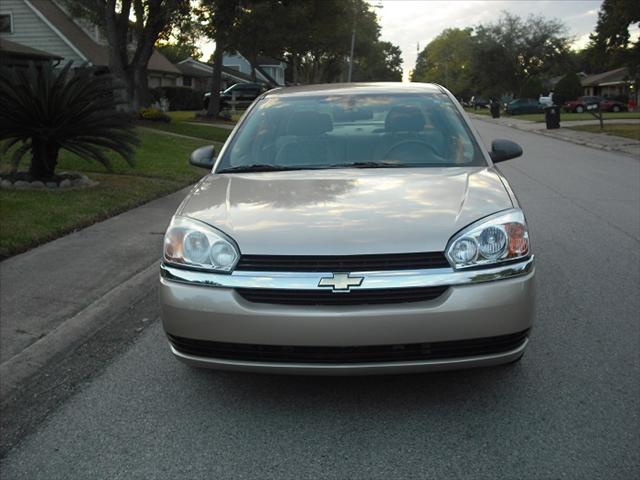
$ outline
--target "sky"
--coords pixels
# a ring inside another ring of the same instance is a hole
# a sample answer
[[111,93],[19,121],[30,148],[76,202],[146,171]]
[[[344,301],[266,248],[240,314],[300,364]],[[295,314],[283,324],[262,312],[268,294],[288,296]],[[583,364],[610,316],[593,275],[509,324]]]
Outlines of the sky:
[[[497,20],[502,11],[508,11],[519,16],[524,17],[534,14],[561,20],[567,26],[567,34],[573,38],[573,49],[582,49],[588,42],[590,33],[594,31],[597,20],[597,16],[602,0],[451,0],[447,1],[433,0],[367,0],[375,9],[382,28],[380,40],[389,41],[401,48],[403,55],[403,80],[408,81],[409,72],[414,68],[417,55],[417,48],[423,49],[427,44],[446,28],[458,28],[473,27],[481,23],[489,23]],[[204,53],[203,58],[208,59],[214,49],[214,44],[202,42],[198,44]],[[636,28],[631,33],[633,39],[640,35],[640,31]]]
[[375,9],[382,28],[381,40],[389,41],[401,48],[403,55],[404,80],[407,81],[410,70],[414,68],[417,54],[418,43],[421,50],[445,28],[459,28],[472,27],[482,23],[491,23],[499,17],[502,11],[507,11],[522,17],[534,14],[561,20],[567,27],[567,33],[574,39],[573,47],[577,49],[584,47],[587,43],[589,34],[594,31],[597,20],[597,16],[602,0],[544,0],[534,1],[480,0],[476,1],[456,0],[445,1],[427,0],[366,0],[372,5],[382,7]]

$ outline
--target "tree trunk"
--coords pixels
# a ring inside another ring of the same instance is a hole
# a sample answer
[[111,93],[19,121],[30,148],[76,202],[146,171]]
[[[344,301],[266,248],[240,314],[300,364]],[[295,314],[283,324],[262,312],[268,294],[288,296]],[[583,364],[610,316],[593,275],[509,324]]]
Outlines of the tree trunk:
[[250,65],[251,71],[251,79],[254,83],[257,82],[257,78],[256,67],[257,60],[255,55],[250,55],[248,59]]
[[150,104],[150,95],[148,85],[148,79],[146,66],[136,68],[133,72],[133,79],[131,97],[131,107],[134,112],[138,112],[140,108]]
[[216,45],[216,49],[214,53],[212,77],[212,81],[211,94],[209,98],[209,103],[207,109],[207,116],[214,117],[218,117],[220,110],[220,94],[221,78],[223,62],[224,47],[221,41],[217,41]]
[[32,179],[43,180],[45,181],[50,179],[54,176],[57,163],[59,148],[56,143],[36,138],[32,139],[32,158],[30,166],[29,173]]
[[298,85],[298,57],[296,53],[292,54],[292,81],[294,85]]

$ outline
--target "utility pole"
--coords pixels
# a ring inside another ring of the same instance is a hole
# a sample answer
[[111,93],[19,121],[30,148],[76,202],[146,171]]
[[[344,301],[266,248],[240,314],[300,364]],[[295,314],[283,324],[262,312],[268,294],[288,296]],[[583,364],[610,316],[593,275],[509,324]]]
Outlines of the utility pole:
[[[350,50],[347,81],[349,84],[352,80],[353,63],[356,31],[357,5],[357,1],[353,0],[353,17],[352,32]],[[375,5],[370,5],[370,7],[375,8],[383,8],[383,4],[379,4]]]
[[349,61],[347,82],[350,83],[352,80],[353,61],[354,53],[355,40],[356,30],[356,17],[357,13],[356,8],[356,3],[354,2],[352,30]]

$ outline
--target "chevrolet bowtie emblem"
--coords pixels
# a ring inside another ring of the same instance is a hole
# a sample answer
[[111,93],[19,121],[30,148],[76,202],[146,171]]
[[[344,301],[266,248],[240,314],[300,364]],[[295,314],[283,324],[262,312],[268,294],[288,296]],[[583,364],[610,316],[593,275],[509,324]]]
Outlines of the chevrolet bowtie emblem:
[[363,277],[352,277],[347,273],[335,273],[330,277],[324,277],[320,279],[318,286],[321,287],[330,287],[335,292],[349,292],[351,287],[360,286],[365,278]]

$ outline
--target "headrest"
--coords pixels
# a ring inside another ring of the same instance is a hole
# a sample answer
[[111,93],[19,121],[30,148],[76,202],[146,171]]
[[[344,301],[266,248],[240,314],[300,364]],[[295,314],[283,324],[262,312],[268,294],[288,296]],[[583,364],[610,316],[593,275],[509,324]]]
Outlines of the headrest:
[[385,119],[385,130],[389,132],[394,132],[409,131],[414,132],[423,131],[425,124],[425,119],[419,108],[408,106],[392,107]]
[[312,111],[299,111],[293,113],[290,118],[287,127],[287,134],[297,136],[316,136],[331,131],[333,128],[331,117],[329,114]]

